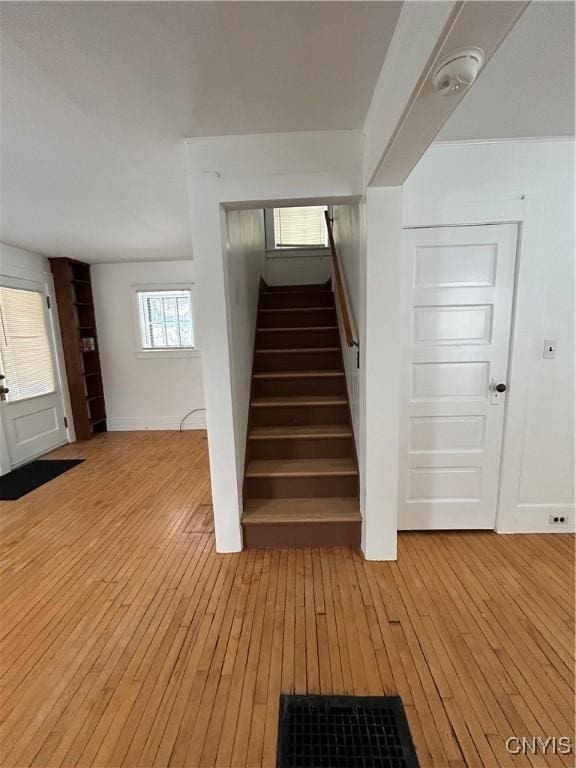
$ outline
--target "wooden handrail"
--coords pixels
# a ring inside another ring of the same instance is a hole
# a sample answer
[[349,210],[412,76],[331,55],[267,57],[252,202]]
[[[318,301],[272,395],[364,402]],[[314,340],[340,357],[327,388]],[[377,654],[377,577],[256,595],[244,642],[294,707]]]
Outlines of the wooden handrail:
[[348,346],[359,346],[353,335],[347,303],[336,250],[333,234],[332,224],[333,220],[329,217],[329,211],[324,212],[327,227],[329,242],[332,258],[332,262],[335,281],[335,290],[341,313],[346,342]]

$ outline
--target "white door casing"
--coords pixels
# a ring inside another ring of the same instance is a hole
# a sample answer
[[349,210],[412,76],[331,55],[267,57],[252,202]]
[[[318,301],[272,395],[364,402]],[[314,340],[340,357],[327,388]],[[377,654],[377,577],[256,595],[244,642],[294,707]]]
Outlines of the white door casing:
[[[29,280],[2,276],[0,280],[0,286],[11,289],[35,293],[41,302],[43,323],[49,350],[49,358],[46,364],[51,367],[53,385],[48,392],[37,395],[25,396],[18,399],[0,402],[0,412],[2,423],[2,433],[6,441],[6,446],[11,467],[16,467],[67,442],[62,395],[58,372],[51,324],[48,315],[47,293],[44,284]],[[11,384],[8,366],[0,359],[0,367],[6,378],[2,383],[10,390]],[[0,327],[0,332],[4,333],[4,329]]]
[[406,334],[400,438],[399,529],[493,529],[495,525],[506,394],[495,391],[496,384],[507,384],[508,365],[516,254],[517,227],[514,223],[480,226],[434,227],[404,230],[404,309],[403,324]]

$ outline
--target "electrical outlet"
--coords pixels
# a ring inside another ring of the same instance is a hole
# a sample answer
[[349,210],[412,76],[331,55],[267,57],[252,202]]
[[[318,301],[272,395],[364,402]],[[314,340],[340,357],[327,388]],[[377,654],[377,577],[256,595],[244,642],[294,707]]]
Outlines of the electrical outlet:
[[552,514],[549,517],[549,524],[556,525],[564,525],[568,523],[568,516],[565,514],[560,514],[556,515]]

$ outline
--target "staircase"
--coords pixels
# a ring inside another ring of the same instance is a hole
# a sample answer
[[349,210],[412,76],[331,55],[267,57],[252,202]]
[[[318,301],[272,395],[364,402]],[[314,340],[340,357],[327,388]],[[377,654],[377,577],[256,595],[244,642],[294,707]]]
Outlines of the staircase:
[[361,522],[358,504],[358,473],[334,298],[329,284],[319,285],[265,287],[260,295],[256,336],[244,490],[245,501],[242,521],[245,547],[359,546]]

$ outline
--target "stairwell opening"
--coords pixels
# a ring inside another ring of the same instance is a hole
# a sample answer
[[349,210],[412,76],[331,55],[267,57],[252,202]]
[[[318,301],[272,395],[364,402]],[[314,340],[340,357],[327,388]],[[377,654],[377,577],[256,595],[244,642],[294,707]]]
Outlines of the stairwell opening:
[[[299,227],[290,216],[269,208],[264,215],[266,235],[265,269],[260,281],[255,317],[251,383],[246,431],[245,464],[242,489],[243,509],[242,521],[244,545],[248,547],[272,547],[360,545],[359,476],[343,361],[341,331],[333,287],[331,257],[324,228],[321,232],[308,206],[306,222]],[[323,229],[325,206],[318,206]],[[273,229],[280,224],[285,226],[280,234]],[[322,282],[310,281],[319,273]],[[269,253],[282,248],[282,255]]]

